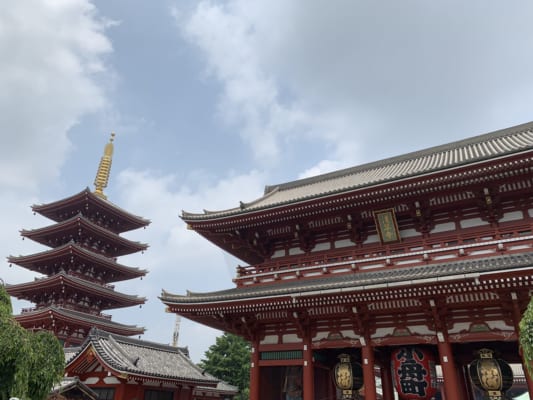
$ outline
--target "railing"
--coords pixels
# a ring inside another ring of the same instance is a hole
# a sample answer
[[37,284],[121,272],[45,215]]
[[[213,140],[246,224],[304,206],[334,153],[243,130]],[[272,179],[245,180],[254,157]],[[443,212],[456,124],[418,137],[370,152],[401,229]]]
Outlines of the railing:
[[501,229],[497,232],[493,229],[466,229],[448,234],[436,235],[432,238],[407,238],[402,243],[386,246],[377,243],[359,248],[331,250],[309,255],[286,257],[253,266],[237,266],[237,275],[233,282],[240,286],[271,282],[279,280],[299,279],[303,277],[317,277],[329,274],[344,273],[392,267],[416,266],[447,261],[462,258],[476,258],[485,256],[489,254],[499,254],[529,251],[533,251],[533,225],[527,224]]

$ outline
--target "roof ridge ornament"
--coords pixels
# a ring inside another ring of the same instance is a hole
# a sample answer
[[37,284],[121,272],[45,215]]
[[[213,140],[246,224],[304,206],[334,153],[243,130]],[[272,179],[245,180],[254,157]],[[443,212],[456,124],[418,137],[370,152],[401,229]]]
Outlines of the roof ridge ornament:
[[113,140],[114,142],[115,133],[111,133],[110,141],[105,145],[104,149],[104,153],[101,158],[94,182],[95,188],[94,193],[98,196],[104,199],[107,199],[107,196],[103,193],[103,189],[107,187],[108,182],[111,168],[113,151],[114,149]]

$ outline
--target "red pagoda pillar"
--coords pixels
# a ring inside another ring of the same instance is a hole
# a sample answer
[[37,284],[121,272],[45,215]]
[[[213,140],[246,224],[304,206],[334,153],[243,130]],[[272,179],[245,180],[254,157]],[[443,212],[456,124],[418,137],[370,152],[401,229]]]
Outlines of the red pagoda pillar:
[[365,341],[367,340],[362,340],[362,367],[363,371],[364,391],[365,400],[377,400],[376,385],[375,381],[374,368],[375,361],[374,357],[374,353],[373,349],[370,344]]

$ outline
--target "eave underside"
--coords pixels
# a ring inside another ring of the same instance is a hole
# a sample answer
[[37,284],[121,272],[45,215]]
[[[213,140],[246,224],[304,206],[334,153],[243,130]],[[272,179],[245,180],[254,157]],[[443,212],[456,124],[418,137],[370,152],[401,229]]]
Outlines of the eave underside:
[[[162,300],[170,311],[213,328],[238,334],[251,339],[258,336],[277,335],[302,335],[302,329],[311,329],[314,333],[353,331],[362,336],[372,335],[376,340],[382,332],[394,329],[424,326],[425,335],[411,336],[410,341],[436,342],[436,332],[457,330],[461,326],[476,326],[487,331],[481,333],[463,332],[450,340],[467,341],[469,337],[477,340],[481,337],[503,340],[517,340],[515,326],[530,300],[530,294],[533,289],[533,253],[513,258],[478,261],[478,267],[467,270],[460,268],[452,274],[439,276],[434,269],[428,269],[427,276],[410,276],[408,270],[404,277],[383,273],[380,279],[366,279],[362,276],[359,282],[355,276],[351,283],[341,283],[347,276],[274,285],[276,289],[267,286],[244,289],[236,289],[204,295],[196,294],[181,298],[163,293]],[[507,330],[488,328],[492,326],[506,326]],[[513,264],[503,268],[501,264],[512,260]]]
[[[96,284],[62,273],[51,277],[37,279],[31,282],[5,286],[7,291],[11,296],[35,303],[56,304],[64,303],[65,308],[67,304],[71,304],[70,308],[81,308],[90,307],[94,310],[101,310],[127,307],[144,304],[147,299],[132,295],[128,295],[115,291],[113,287]],[[77,306],[78,301],[81,304],[86,301],[86,306]]]
[[121,281],[146,276],[147,270],[126,266],[118,263],[112,258],[106,257],[84,248],[80,245],[75,243],[69,243],[43,252],[22,256],[12,256],[8,257],[8,262],[12,263],[25,268],[48,276],[63,272],[86,279],[95,281],[100,280],[105,283]]
[[124,210],[110,202],[101,198],[86,188],[86,189],[70,197],[53,202],[39,205],[33,205],[32,210],[56,222],[63,221],[81,213],[87,216],[94,216],[93,220],[98,220],[116,233],[120,233],[144,227],[150,224],[150,221],[141,217],[132,214]]
[[[244,210],[239,214],[202,220],[185,220],[192,229],[219,247],[250,264],[257,264],[267,261],[275,251],[282,250],[284,246],[300,247],[306,251],[312,250],[318,241],[327,241],[328,235],[349,238],[356,244],[366,236],[375,234],[374,211],[393,207],[398,223],[418,229],[422,233],[431,227],[426,224],[435,223],[432,216],[447,213],[451,215],[458,210],[464,210],[486,219],[498,219],[497,213],[517,199],[532,203],[532,186],[533,150],[525,153],[516,154],[506,159],[490,160],[478,165],[460,167],[428,175],[418,176],[338,193],[319,196],[312,199],[298,200],[264,210]],[[493,202],[491,206],[486,205],[487,192]]]
[[24,328],[32,330],[45,330],[53,332],[59,339],[63,340],[70,345],[78,345],[82,343],[89,332],[91,328],[95,327],[111,333],[127,336],[139,335],[144,333],[145,328],[132,325],[126,325],[111,321],[111,317],[97,316],[52,306],[32,311],[25,312],[14,317]]
[[64,221],[38,229],[28,230],[22,230],[21,235],[42,244],[53,248],[67,244],[71,242],[80,244],[89,249],[93,249],[108,257],[117,257],[137,252],[146,250],[148,245],[138,242],[132,241],[105,229],[93,223],[84,217],[80,215]]

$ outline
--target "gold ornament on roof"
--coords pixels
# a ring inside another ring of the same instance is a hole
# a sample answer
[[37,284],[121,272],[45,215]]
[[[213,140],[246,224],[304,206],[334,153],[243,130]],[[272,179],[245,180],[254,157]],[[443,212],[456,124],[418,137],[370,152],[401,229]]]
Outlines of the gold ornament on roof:
[[113,144],[115,133],[111,133],[111,136],[109,141],[106,145],[104,149],[104,153],[101,159],[97,172],[94,183],[95,187],[94,193],[102,198],[107,199],[107,196],[103,193],[103,189],[107,187],[108,182],[111,168],[114,146]]

